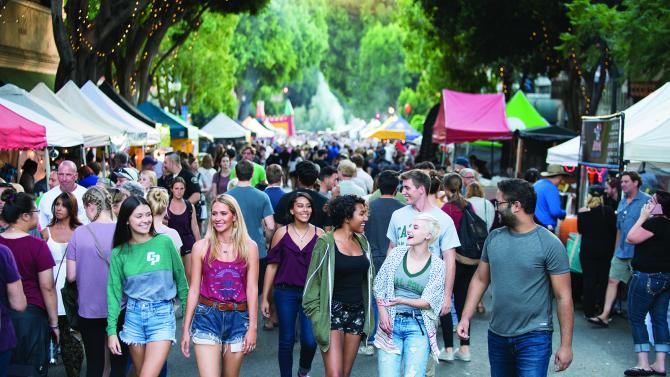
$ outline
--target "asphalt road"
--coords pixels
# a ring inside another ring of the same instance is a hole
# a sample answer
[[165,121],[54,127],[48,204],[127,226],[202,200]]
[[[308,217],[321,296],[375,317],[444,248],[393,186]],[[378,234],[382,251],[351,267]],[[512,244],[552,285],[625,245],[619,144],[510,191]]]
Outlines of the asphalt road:
[[[632,338],[627,320],[617,316],[609,329],[596,328],[586,322],[581,312],[576,311],[573,347],[574,358],[572,364],[566,372],[554,373],[552,368],[553,356],[549,376],[574,377],[594,376],[607,377],[623,376],[623,370],[635,364],[635,356],[632,350]],[[468,363],[457,361],[449,363],[441,362],[437,372],[437,376],[490,376],[487,354],[486,332],[490,313],[478,315],[473,319],[471,349],[473,360]],[[279,375],[277,359],[277,331],[259,331],[257,348],[254,353],[247,357],[243,363],[241,377],[267,377]],[[175,345],[169,356],[169,377],[197,376],[197,369],[193,354],[189,360],[184,357]],[[353,369],[352,377],[371,377],[376,375],[376,357],[358,355]],[[323,362],[318,351],[313,363],[312,377],[324,376]],[[48,375],[57,377],[66,377],[62,366],[57,366]],[[557,323],[555,323],[556,330],[553,339],[555,351],[558,346],[559,338]],[[297,344],[294,350],[294,368],[297,368],[299,346]],[[180,325],[177,334],[181,334]]]

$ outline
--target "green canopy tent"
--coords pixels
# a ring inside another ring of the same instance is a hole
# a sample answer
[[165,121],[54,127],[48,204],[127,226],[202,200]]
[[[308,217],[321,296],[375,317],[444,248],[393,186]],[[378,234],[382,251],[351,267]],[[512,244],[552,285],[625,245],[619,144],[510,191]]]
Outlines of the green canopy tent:
[[512,131],[536,128],[549,126],[549,122],[544,118],[540,114],[528,100],[522,91],[518,90],[506,105],[505,111],[510,129]]

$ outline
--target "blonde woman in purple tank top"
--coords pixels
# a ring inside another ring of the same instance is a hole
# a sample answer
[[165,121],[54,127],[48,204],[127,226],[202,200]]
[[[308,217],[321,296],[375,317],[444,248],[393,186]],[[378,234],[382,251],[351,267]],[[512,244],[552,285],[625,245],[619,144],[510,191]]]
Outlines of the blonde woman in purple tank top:
[[[197,364],[200,377],[238,376],[244,356],[255,350],[257,330],[259,254],[257,244],[249,237],[241,210],[236,200],[229,195],[224,194],[216,197],[211,206],[210,222],[205,239],[196,242],[192,250],[191,280],[188,295],[181,346],[184,356],[190,357],[190,341],[193,340]],[[220,362],[223,353],[223,368]]]

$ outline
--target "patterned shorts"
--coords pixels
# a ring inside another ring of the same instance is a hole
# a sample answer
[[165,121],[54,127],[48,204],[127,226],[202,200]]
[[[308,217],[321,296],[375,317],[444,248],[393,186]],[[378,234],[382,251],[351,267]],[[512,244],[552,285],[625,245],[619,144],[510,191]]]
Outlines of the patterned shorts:
[[331,330],[341,331],[347,334],[358,335],[362,335],[365,319],[365,311],[362,303],[354,304],[349,304],[333,301],[331,309]]

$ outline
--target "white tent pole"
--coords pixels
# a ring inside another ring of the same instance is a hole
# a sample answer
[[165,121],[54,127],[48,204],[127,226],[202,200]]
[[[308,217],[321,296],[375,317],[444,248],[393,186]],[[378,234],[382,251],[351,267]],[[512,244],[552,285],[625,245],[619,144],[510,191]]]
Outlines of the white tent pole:
[[45,162],[44,162],[46,174],[46,178],[47,182],[48,182],[50,175],[51,170],[50,161],[50,157],[48,147],[45,147],[44,152],[45,156],[44,157]]

